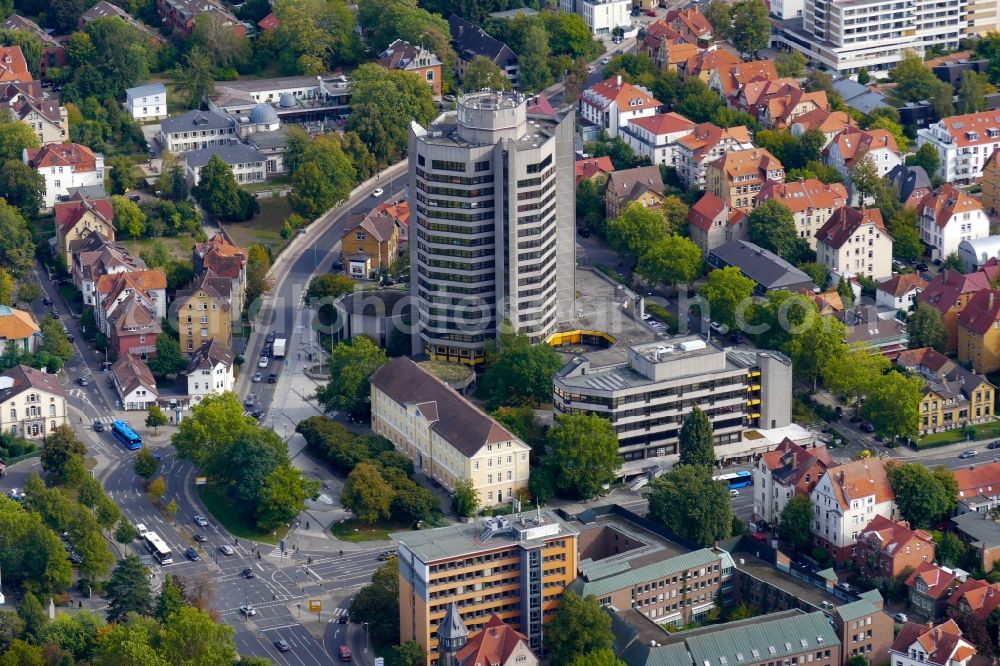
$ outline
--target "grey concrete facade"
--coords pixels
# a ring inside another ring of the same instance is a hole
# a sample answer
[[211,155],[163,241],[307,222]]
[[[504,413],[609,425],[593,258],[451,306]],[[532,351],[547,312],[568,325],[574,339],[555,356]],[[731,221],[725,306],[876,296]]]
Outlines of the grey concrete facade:
[[528,99],[519,94],[482,91],[461,97],[456,110],[441,115],[427,128],[411,122],[409,137],[409,182],[411,197],[411,290],[419,324],[413,339],[413,353],[472,365],[482,362],[485,342],[496,338],[505,321],[537,342],[553,331],[557,322],[571,318],[575,289],[575,195],[573,165],[573,120],[571,112],[554,116],[528,114]]

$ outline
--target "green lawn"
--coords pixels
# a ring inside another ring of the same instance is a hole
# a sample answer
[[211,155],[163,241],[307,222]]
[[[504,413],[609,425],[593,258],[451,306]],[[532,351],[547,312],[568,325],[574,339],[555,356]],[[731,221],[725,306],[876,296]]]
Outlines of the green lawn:
[[222,490],[211,484],[197,486],[199,496],[204,503],[208,511],[227,530],[236,537],[275,544],[285,535],[287,529],[283,527],[274,532],[258,529],[253,522],[240,512],[236,511],[231,500],[227,498]]
[[[968,439],[964,433],[962,427],[958,429],[936,433],[927,436],[920,439],[917,445],[918,449],[932,448],[962,442]],[[991,438],[1000,438],[1000,421],[994,421],[991,422],[972,426],[976,430],[976,434],[972,436],[972,441]]]
[[378,523],[372,526],[355,519],[349,519],[331,526],[331,533],[338,539],[355,543],[374,540],[388,541],[391,532],[410,530],[410,526],[404,524]]
[[190,262],[191,258],[191,252],[194,245],[194,239],[188,234],[172,237],[163,237],[156,239],[122,240],[122,242],[133,256],[138,257],[141,252],[149,250],[156,240],[162,241],[167,247],[171,257],[174,259]]
[[259,199],[261,212],[247,222],[231,223],[224,225],[225,229],[237,246],[246,248],[255,243],[259,243],[271,249],[276,257],[290,241],[281,238],[280,232],[284,221],[292,212],[285,196]]

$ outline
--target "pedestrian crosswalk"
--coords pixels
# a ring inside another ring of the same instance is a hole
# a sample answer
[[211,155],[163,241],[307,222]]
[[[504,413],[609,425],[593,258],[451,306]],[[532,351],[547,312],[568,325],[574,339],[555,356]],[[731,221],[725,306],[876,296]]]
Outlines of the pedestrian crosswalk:
[[331,613],[330,622],[334,622],[338,619],[343,616],[348,616],[349,612],[348,608],[337,607],[337,608],[332,609]]

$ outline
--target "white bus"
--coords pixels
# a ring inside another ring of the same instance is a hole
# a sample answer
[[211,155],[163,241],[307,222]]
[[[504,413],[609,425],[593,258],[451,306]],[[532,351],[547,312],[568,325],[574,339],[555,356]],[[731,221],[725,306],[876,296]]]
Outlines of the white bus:
[[147,549],[160,564],[164,565],[172,563],[172,554],[169,548],[165,543],[155,532],[147,531],[142,538]]

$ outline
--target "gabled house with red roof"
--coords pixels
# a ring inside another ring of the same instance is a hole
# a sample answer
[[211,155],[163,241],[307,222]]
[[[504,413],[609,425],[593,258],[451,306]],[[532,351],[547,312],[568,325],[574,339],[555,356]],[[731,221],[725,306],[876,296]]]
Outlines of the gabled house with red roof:
[[[952,470],[958,489],[958,513],[976,512],[981,513],[987,513],[1000,505],[1000,462],[988,462],[980,464],[972,464]],[[984,378],[983,380],[988,387],[993,388]],[[992,400],[993,393],[988,396]]]
[[13,81],[29,82],[33,80],[21,48],[17,45],[0,47],[0,82]]
[[784,182],[785,172],[782,163],[764,147],[752,149],[729,151],[706,166],[705,190],[714,194],[727,202],[730,207],[748,212],[756,208],[758,193],[768,181]]
[[989,219],[980,201],[947,182],[939,188],[937,192],[928,195],[918,204],[920,239],[931,248],[932,258],[943,260],[952,254],[957,254],[962,241],[985,238],[990,235]]
[[995,609],[1000,607],[1000,583],[990,583],[984,580],[969,578],[956,589],[948,599],[947,606],[965,615],[971,615],[979,620],[986,621]]
[[676,166],[676,157],[674,148],[678,139],[689,134],[695,128],[695,124],[677,113],[670,112],[631,120],[621,129],[621,136],[636,154],[648,157],[654,165]]
[[773,92],[768,93],[758,104],[756,116],[763,127],[774,129],[787,129],[799,118],[809,113],[829,110],[829,103],[826,92],[822,90],[807,92],[803,90],[796,84],[786,83]]
[[792,212],[794,222],[800,238],[808,242],[811,249],[816,250],[815,232],[830,219],[833,214],[847,204],[847,191],[844,185],[840,183],[826,184],[815,178],[810,179],[784,182],[769,180],[763,184],[757,198],[759,204],[771,199],[778,201]]
[[828,450],[824,447],[806,448],[786,438],[773,450],[762,454],[755,463],[752,470],[753,480],[753,520],[758,521],[762,520],[771,525],[777,525],[782,512],[793,495],[809,495],[824,473],[832,464]]
[[915,308],[917,297],[926,287],[928,283],[916,273],[896,275],[876,285],[876,303],[878,307],[900,311],[909,312]]
[[857,536],[876,515],[893,520],[896,516],[895,499],[882,459],[870,459],[851,462],[828,468],[810,493],[813,504],[817,511],[811,526],[814,545],[827,551],[838,564],[852,560],[856,555]]
[[599,183],[606,181],[608,176],[614,171],[614,167],[609,156],[601,156],[603,157],[581,159],[574,162],[575,178],[575,184],[578,186],[582,180],[586,179]]
[[97,279],[95,298],[95,314],[99,331],[110,336],[115,312],[126,302],[134,298],[148,311],[152,320],[158,324],[166,314],[166,276],[160,268],[103,275]]
[[894,666],[968,666],[977,653],[973,644],[962,638],[962,633],[954,620],[948,620],[935,626],[910,622],[906,623],[897,635],[890,650],[890,663]]
[[109,355],[114,358],[130,354],[142,359],[155,356],[157,336],[162,333],[160,321],[145,305],[146,301],[141,295],[131,291],[112,311],[108,318]]
[[816,243],[817,263],[826,266],[833,274],[833,280],[846,279],[861,275],[877,280],[888,278],[892,273],[892,254],[893,240],[884,225],[880,211],[876,208],[857,209],[844,206],[832,214],[830,218],[816,233]]
[[223,234],[219,233],[203,243],[196,243],[192,249],[192,264],[196,275],[201,275],[207,271],[211,271],[216,277],[230,280],[229,299],[236,312],[243,312],[247,280],[247,269],[248,251],[232,244]]
[[730,151],[748,150],[754,148],[747,126],[739,126],[723,129],[712,123],[703,123],[698,125],[688,134],[678,139],[675,149],[675,163],[679,179],[684,187],[690,189],[705,189],[707,166]]
[[526,636],[505,623],[499,616],[494,613],[479,632],[471,636],[466,643],[454,656],[454,666],[538,666],[539,660],[531,650]]
[[944,617],[948,601],[964,579],[958,577],[957,572],[949,568],[928,562],[921,562],[906,580],[905,584],[908,589],[909,604],[918,613],[924,617],[933,620]]
[[667,13],[666,20],[671,27],[686,41],[694,44],[699,43],[707,45],[712,39],[713,32],[712,25],[700,11],[696,4],[682,9],[676,9]]
[[147,269],[146,264],[141,258],[133,257],[124,245],[112,241],[98,233],[92,233],[81,239],[70,243],[71,260],[70,269],[74,285],[81,291],[84,305],[93,306],[98,302],[97,291],[97,281],[101,276]]
[[984,374],[1000,369],[1000,290],[984,289],[974,294],[957,319],[957,352],[960,361],[970,363],[976,372]]
[[[924,380],[924,390],[918,407],[919,419],[919,434],[921,435],[992,421],[995,387],[983,376],[969,370],[931,348],[924,347],[902,351],[896,358],[896,364]],[[962,487],[960,483],[959,500],[962,501]],[[997,488],[1000,493],[1000,483]]]
[[581,93],[579,100],[579,112],[584,119],[605,130],[611,138],[617,137],[620,131],[629,121],[642,117],[656,115],[663,104],[655,99],[647,89],[624,82],[620,74],[595,84]]
[[[669,45],[684,42],[681,34],[677,31],[664,19],[659,19],[647,25],[645,36],[639,44],[639,52],[646,55],[659,65],[661,51]],[[661,74],[663,70],[658,68]]]
[[410,215],[410,208],[409,203],[406,199],[393,202],[386,201],[380,204],[373,209],[373,213],[378,214],[384,214],[393,219],[398,229],[400,246],[407,243],[409,238],[408,234]]
[[825,136],[824,149],[828,146],[832,140],[848,126],[855,123],[846,111],[832,111],[820,109],[816,109],[795,118],[790,125],[790,132],[799,139],[807,132],[813,130],[821,132]]
[[824,163],[836,169],[843,177],[853,200],[857,198],[851,183],[851,171],[859,160],[868,154],[875,165],[880,176],[884,177],[894,168],[903,162],[902,154],[892,134],[883,129],[864,130],[859,127],[851,125],[838,134],[824,150],[822,154]]
[[690,239],[698,245],[706,259],[712,250],[732,240],[747,240],[749,236],[749,227],[747,215],[744,211],[733,209],[724,201],[714,194],[707,192],[690,208],[688,218]]
[[718,93],[729,106],[737,109],[737,99],[743,86],[752,82],[759,82],[774,81],[779,78],[773,60],[758,60],[746,62],[741,61],[719,67],[711,74],[707,82],[709,87]]
[[23,162],[43,176],[46,185],[43,203],[45,208],[52,208],[55,202],[62,196],[68,196],[70,188],[89,186],[104,186],[104,158],[102,154],[93,152],[84,145],[72,143],[62,144],[48,144],[39,148],[26,148],[23,152]]
[[897,577],[908,569],[914,569],[922,563],[935,561],[935,545],[930,534],[924,530],[912,529],[906,521],[893,521],[881,516],[876,515],[860,533],[857,542],[857,551],[854,561],[861,575],[869,579]]
[[65,259],[67,267],[72,265],[71,246],[74,241],[78,241],[94,232],[113,242],[115,238],[115,228],[113,224],[114,214],[110,199],[92,199],[82,194],[78,193],[67,201],[55,203],[54,209],[56,236],[56,252]]
[[923,303],[935,308],[941,315],[948,337],[945,351],[951,353],[957,351],[958,334],[957,329],[958,316],[976,292],[989,288],[992,275],[996,273],[996,266],[992,271],[986,267],[969,274],[963,274],[953,269],[944,269],[930,280],[925,288],[917,297],[918,304]]
[[714,48],[700,52],[678,67],[678,75],[685,80],[691,77],[700,78],[707,84],[717,70],[730,68],[739,63],[743,62],[741,58],[724,48]]

